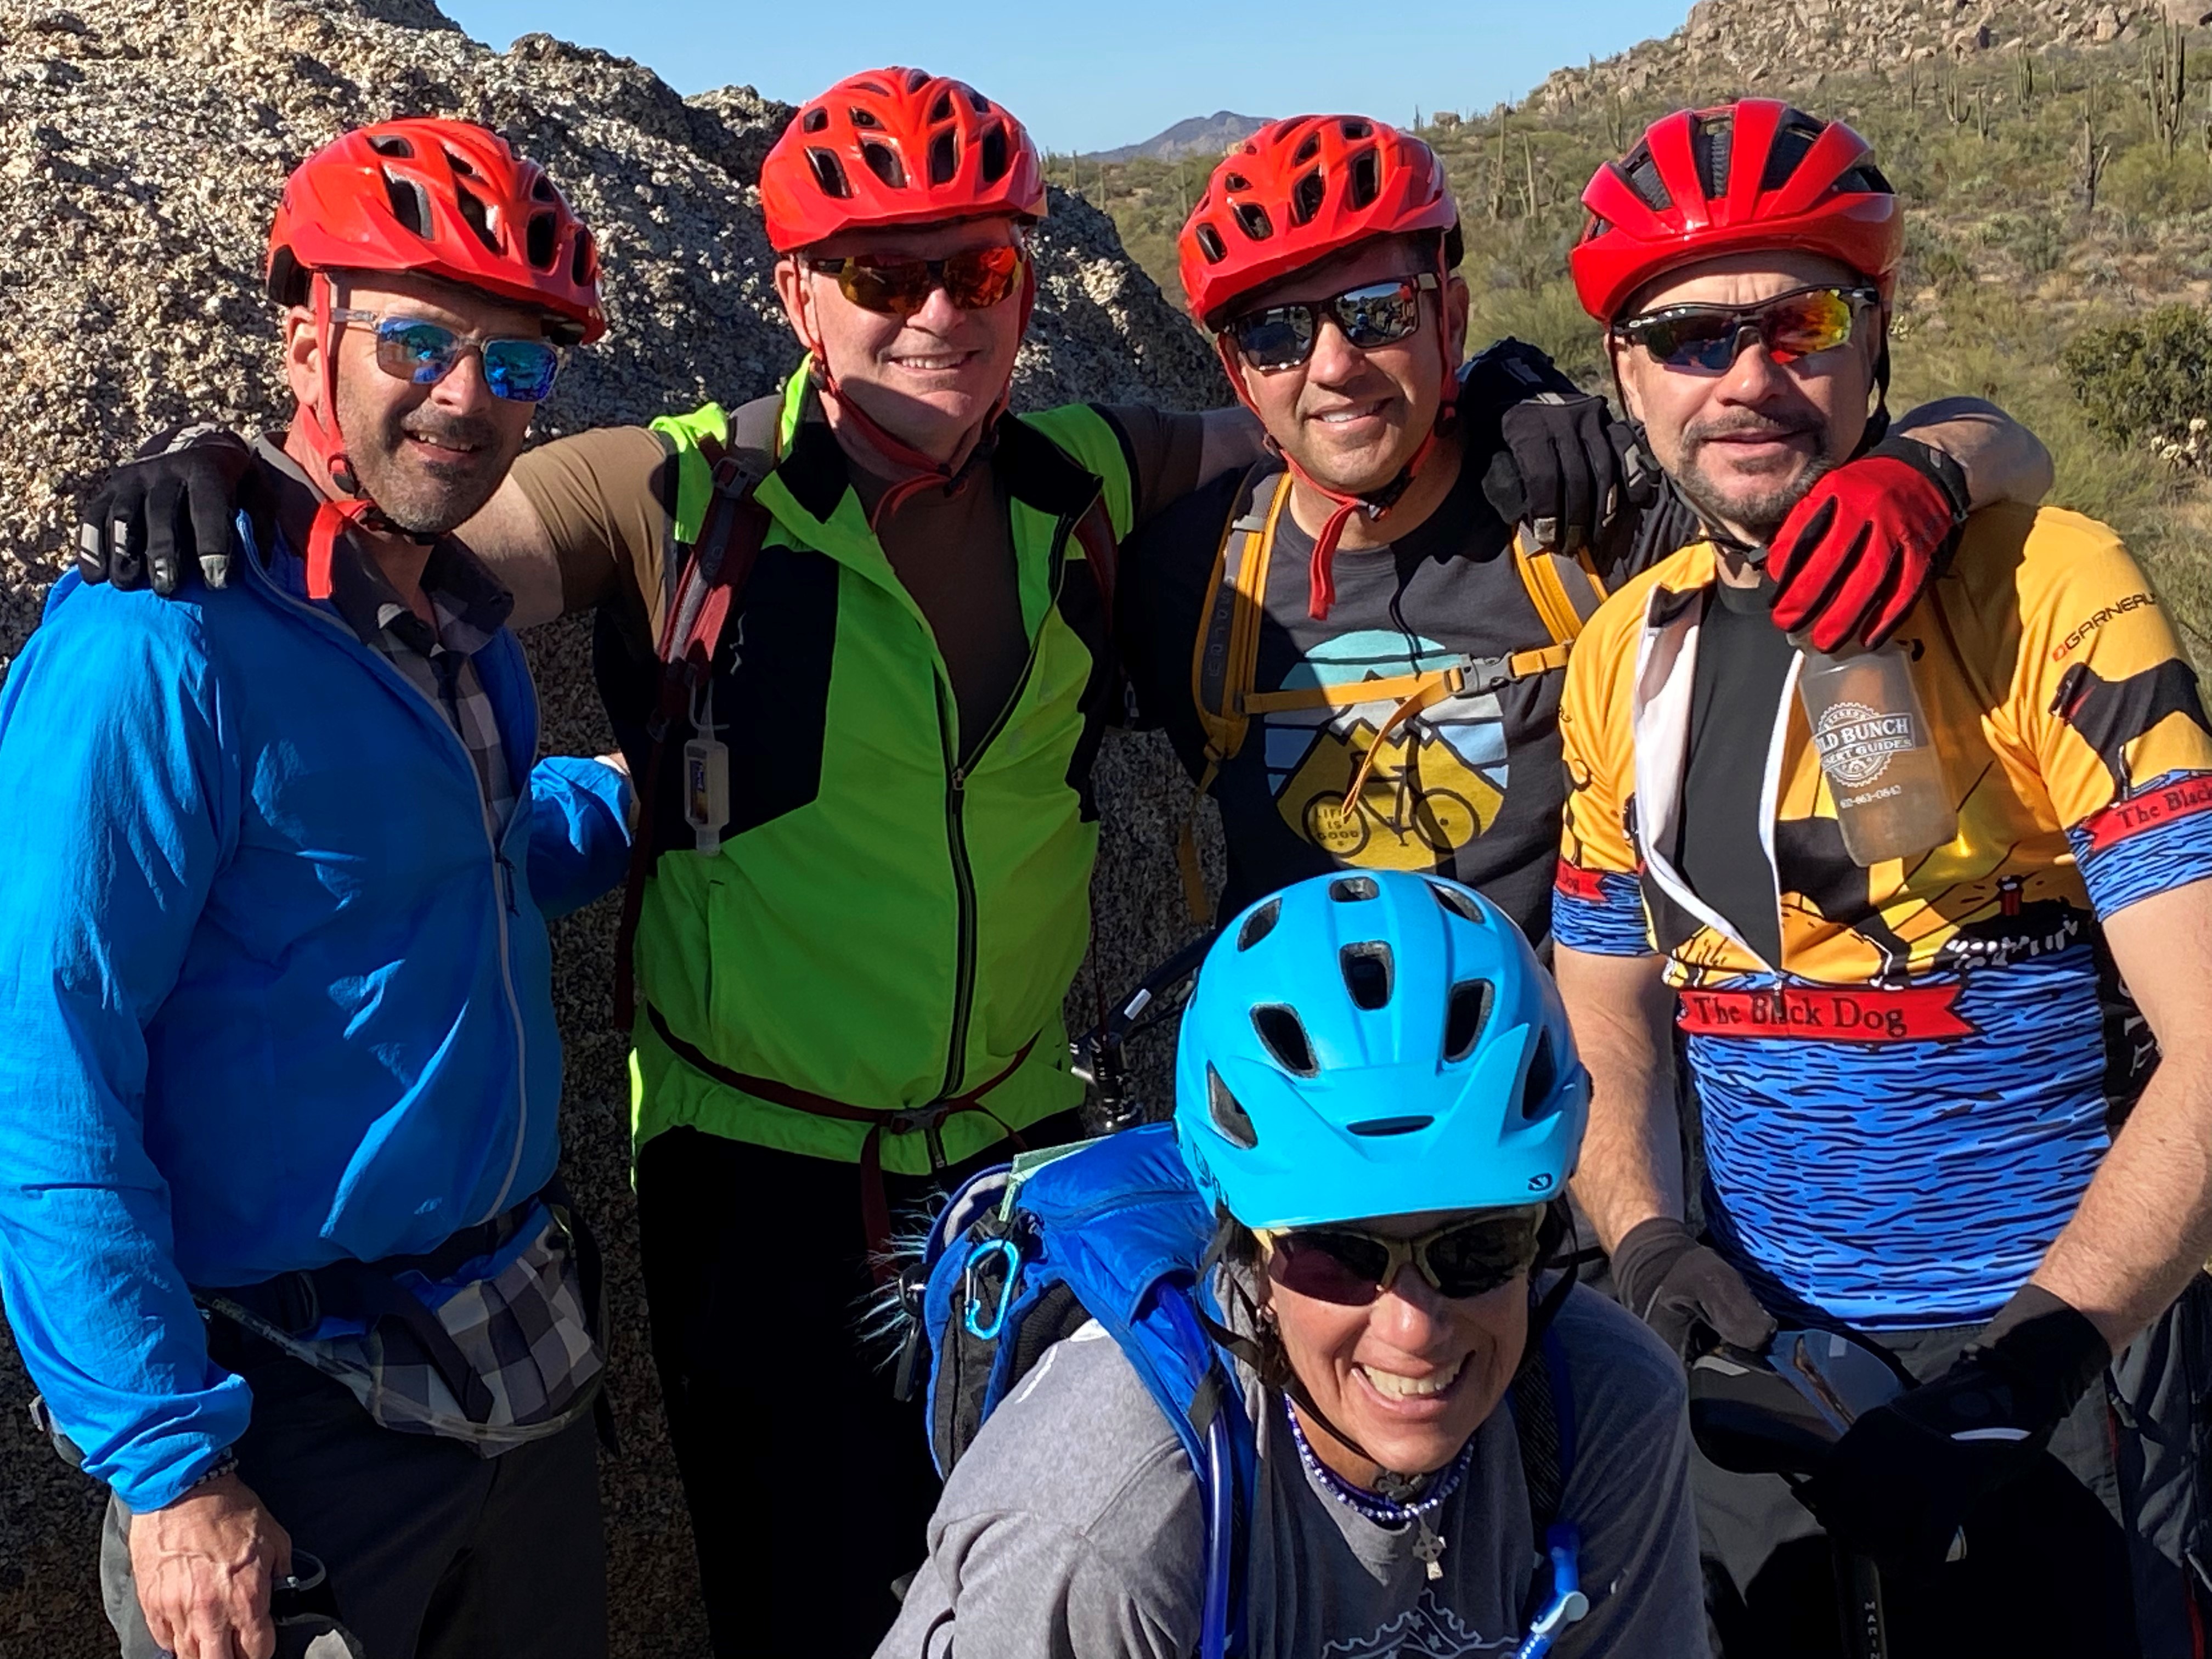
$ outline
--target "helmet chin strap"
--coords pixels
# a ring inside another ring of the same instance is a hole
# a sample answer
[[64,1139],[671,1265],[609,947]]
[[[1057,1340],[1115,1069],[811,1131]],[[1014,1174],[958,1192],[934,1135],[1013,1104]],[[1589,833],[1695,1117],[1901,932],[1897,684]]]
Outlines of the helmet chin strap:
[[[1300,485],[1334,504],[1316,539],[1310,565],[1309,615],[1315,621],[1327,621],[1334,604],[1334,558],[1345,528],[1355,513],[1364,513],[1370,523],[1380,523],[1404,496],[1442,440],[1456,422],[1457,365],[1453,362],[1444,325],[1442,298],[1448,291],[1449,270],[1443,268],[1440,251],[1437,337],[1443,371],[1437,412],[1428,433],[1396,476],[1380,489],[1356,495],[1334,489],[1315,478],[1270,435],[1265,444]],[[1242,403],[1256,416],[1260,412],[1245,390],[1233,346],[1226,331],[1216,335],[1217,349],[1231,386]]]
[[322,498],[311,526],[305,556],[307,594],[311,599],[329,600],[333,592],[332,571],[337,539],[349,528],[356,526],[374,533],[405,537],[423,544],[437,538],[406,530],[392,523],[361,487],[345,449],[337,417],[337,325],[331,315],[331,285],[327,276],[318,270],[312,277],[313,307],[322,378],[320,406],[302,401],[297,412],[325,476],[316,481]]
[[[796,326],[808,353],[808,372],[817,392],[830,406],[836,425],[848,423],[880,458],[902,471],[905,476],[894,478],[869,514],[869,529],[875,533],[899,504],[926,489],[940,486],[950,496],[966,485],[963,474],[1006,411],[1010,403],[1012,371],[981,420],[962,437],[948,460],[938,461],[888,430],[862,408],[859,400],[843,390],[830,366],[826,347],[803,313]],[[1017,341],[1024,336],[1034,307],[1036,285],[1034,264],[1025,248]]]

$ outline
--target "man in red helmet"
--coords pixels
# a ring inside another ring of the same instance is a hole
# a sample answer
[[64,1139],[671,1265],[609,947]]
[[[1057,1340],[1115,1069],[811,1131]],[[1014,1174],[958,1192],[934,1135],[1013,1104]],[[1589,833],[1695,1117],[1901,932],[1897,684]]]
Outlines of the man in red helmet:
[[344,134],[294,173],[271,234],[270,274],[297,413],[289,432],[222,453],[252,495],[230,581],[173,603],[64,577],[0,696],[0,789],[9,802],[10,854],[0,873],[0,997],[11,1014],[0,1089],[0,1291],[58,1446],[112,1490],[102,1557],[103,1595],[126,1659],[268,1659],[280,1614],[314,1588],[375,1656],[603,1656],[607,1630],[592,1413],[603,1370],[591,1249],[554,1180],[561,1069],[544,921],[607,890],[627,857],[628,785],[617,764],[535,757],[536,700],[497,579],[448,534],[498,489],[559,366],[560,347],[601,331],[591,239],[536,167],[479,126],[413,119]]
[[[1366,117],[1285,118],[1241,143],[1218,166],[1179,237],[1182,279],[1194,315],[1215,336],[1230,382],[1266,428],[1271,453],[1243,475],[1216,477],[1149,524],[1124,550],[1124,648],[1145,714],[1164,726],[1198,787],[1218,802],[1226,834],[1230,912],[1287,883],[1340,866],[1427,869],[1478,885],[1534,939],[1546,936],[1564,787],[1556,718],[1564,668],[1575,636],[1608,586],[1689,538],[1693,526],[1670,490],[1654,501],[1624,469],[1610,515],[1584,502],[1516,502],[1511,465],[1533,425],[1576,404],[1604,407],[1508,342],[1462,364],[1468,310],[1457,213],[1438,159],[1425,143]],[[1930,532],[1883,507],[1896,473],[1857,463],[1832,475],[1822,495],[1847,505],[1831,541],[1870,520],[1876,533],[1847,581],[1826,586],[1819,571],[1792,596],[1824,635],[1888,626],[1873,597],[1917,591],[1948,520]],[[1954,400],[1907,418],[1923,440],[1957,458],[1976,500],[2039,496],[2049,477],[2041,445],[1987,405]],[[1541,548],[1515,521],[1553,518],[1590,526]],[[1194,912],[1206,908],[1188,859]],[[1497,389],[1533,382],[1534,398]]]
[[[1558,976],[1595,1082],[1592,1125],[1577,1182],[1626,1302],[1691,1360],[1722,1344],[1723,1389],[1774,1375],[1814,1435],[1841,1436],[1798,1499],[1779,1478],[1699,1466],[1699,1505],[1717,1622],[1729,1655],[1843,1650],[1830,1547],[1880,1562],[1898,1651],[2191,1656],[2205,1640],[2203,1413],[2212,1366],[2212,734],[2191,669],[2143,574],[2106,528],[2073,514],[2005,504],[1969,512],[1959,480],[1881,429],[1890,312],[1904,238],[1901,207],[1857,134],[1765,100],[1666,117],[1584,192],[1593,218],[1573,259],[1583,301],[1602,325],[1626,404],[1705,532],[1611,598],[1579,641],[1560,712],[1571,791],[1554,911]],[[1832,668],[1787,633],[1791,586],[1828,533],[1851,531],[1833,579],[1856,580],[1856,543],[1894,524],[1937,551],[1938,580],[1891,605],[1895,645]],[[1670,1023],[1695,1087],[1706,1168],[1700,1234],[1686,1207]],[[1800,683],[1841,674],[1858,689],[1801,708]],[[1933,821],[1907,839],[1895,814],[1919,790]],[[1860,473],[1887,481],[1876,511],[1838,487]],[[1855,1570],[1852,1627],[1882,1617]],[[1875,1386],[1854,1399],[1832,1382],[1857,1365]]]

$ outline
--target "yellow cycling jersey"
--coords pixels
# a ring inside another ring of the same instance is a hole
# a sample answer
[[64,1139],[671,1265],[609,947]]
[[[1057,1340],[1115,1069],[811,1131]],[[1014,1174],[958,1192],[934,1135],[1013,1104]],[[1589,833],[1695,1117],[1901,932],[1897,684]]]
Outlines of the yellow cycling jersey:
[[1717,563],[1709,542],[1686,547],[1626,586],[1592,619],[1571,663],[1560,717],[1571,790],[1553,906],[1560,945],[1605,955],[1664,954],[1705,1119],[1714,1231],[1770,1295],[1870,1325],[1957,1322],[1989,1316],[2030,1273],[2093,1174],[2138,1054],[2101,946],[2097,918],[2212,873],[2212,739],[2193,672],[2145,575],[2108,528],[2069,511],[2002,505],[1972,515],[1954,561],[1899,629],[1959,815],[1955,838],[1924,854],[1861,868],[1848,857],[1790,668],[1764,752],[1742,757],[1763,774],[1762,830],[1778,906],[1782,960],[1768,963],[1685,882],[1674,857],[1699,634]]

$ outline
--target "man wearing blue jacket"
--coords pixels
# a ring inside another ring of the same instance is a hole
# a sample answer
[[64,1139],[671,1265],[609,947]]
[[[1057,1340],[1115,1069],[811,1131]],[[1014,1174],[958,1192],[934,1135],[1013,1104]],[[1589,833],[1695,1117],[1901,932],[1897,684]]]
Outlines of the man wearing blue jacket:
[[480,507],[507,473],[566,346],[603,333],[592,239],[540,172],[481,127],[403,120],[344,135],[292,175],[272,234],[270,276],[299,411],[289,433],[236,459],[249,498],[230,582],[176,603],[64,577],[0,696],[0,785],[11,843],[0,884],[0,1292],[58,1441],[112,1490],[102,1583],[125,1659],[266,1659],[276,1645],[269,1596],[300,1549],[326,1565],[341,1616],[375,1659],[603,1655],[606,1613],[591,1413],[601,1373],[591,1253],[553,1182],[561,1070],[544,921],[611,888],[627,860],[627,781],[600,761],[534,758],[537,707],[503,588],[446,532]]

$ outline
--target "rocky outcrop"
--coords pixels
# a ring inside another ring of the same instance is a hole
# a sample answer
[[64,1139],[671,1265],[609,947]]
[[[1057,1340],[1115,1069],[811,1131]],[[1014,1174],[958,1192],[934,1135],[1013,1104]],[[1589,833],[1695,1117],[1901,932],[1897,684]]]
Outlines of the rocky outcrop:
[[1904,67],[1947,58],[1959,61],[1990,52],[2049,52],[2134,40],[2166,21],[2192,27],[2212,20],[2207,0],[1698,0],[1680,29],[1581,69],[1555,70],[1527,100],[1550,112],[1568,108],[1593,97],[1639,94],[1655,85],[1716,90],[1716,95],[1748,87],[1795,88],[1815,84],[1826,75]]
[[[771,390],[797,355],[775,304],[752,180],[788,109],[740,87],[684,99],[638,64],[534,34],[500,53],[465,37],[427,0],[222,4],[210,0],[72,0],[67,11],[0,3],[0,671],[20,648],[64,555],[75,496],[110,461],[190,416],[258,427],[282,417],[274,314],[258,292],[266,226],[285,172],[340,127],[401,113],[451,113],[491,124],[543,161],[603,238],[612,331],[603,344],[575,355],[538,428],[541,436]],[[603,907],[559,926],[559,994],[569,1047],[566,1121],[571,1180],[607,1237],[617,1321],[614,1383],[625,1449],[605,1466],[621,1653],[662,1659],[704,1652],[680,1499],[662,1441],[644,1340],[626,1173],[627,1091],[621,1041],[604,1031],[611,921]],[[1057,195],[1038,243],[1042,291],[1016,393],[1027,404],[1083,397],[1200,407],[1226,395],[1202,342],[1122,252],[1109,220],[1078,199]],[[111,1652],[91,1573],[99,1494],[34,1440],[24,1411],[28,1384],[0,1334],[0,1659],[70,1659]],[[1166,951],[1182,930],[1170,850],[1184,796],[1158,747],[1133,739],[1109,746],[1104,793],[1109,832],[1098,890],[1099,945],[1074,998],[1083,1012]],[[588,754],[609,746],[586,672],[582,625],[542,629],[530,641],[546,709],[548,748]]]

